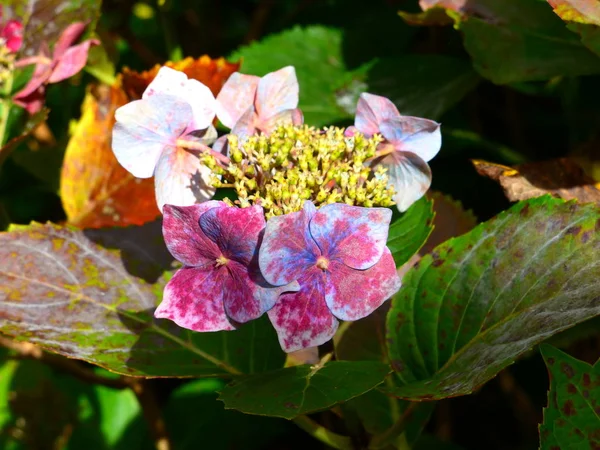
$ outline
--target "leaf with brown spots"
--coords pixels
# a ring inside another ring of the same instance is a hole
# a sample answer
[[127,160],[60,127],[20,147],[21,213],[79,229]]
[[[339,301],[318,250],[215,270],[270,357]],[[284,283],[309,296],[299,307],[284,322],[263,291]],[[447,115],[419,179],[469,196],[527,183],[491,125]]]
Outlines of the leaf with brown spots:
[[163,242],[160,222],[153,222],[140,227],[81,231],[52,225],[35,225],[0,234],[0,331],[18,340],[35,343],[47,350],[73,358],[81,359],[121,374],[152,377],[185,376],[208,376],[269,370],[283,366],[284,359],[275,334],[267,319],[254,321],[236,331],[216,333],[196,333],[180,328],[170,321],[154,319],[153,313],[159,301],[173,261]]
[[600,210],[593,204],[582,205],[545,196],[519,203],[491,220],[479,225],[470,232],[439,245],[405,276],[401,290],[393,299],[387,322],[387,341],[390,360],[400,383],[398,388],[380,388],[391,394],[406,399],[430,400],[468,394],[482,385],[532,347],[559,332],[600,314]]
[[[132,100],[139,99],[149,83],[155,78],[160,65],[148,71],[139,73],[126,69],[113,86],[100,85],[90,87],[82,106],[82,116],[67,146],[61,174],[60,194],[69,223],[82,228],[98,228],[116,226],[141,225],[155,219],[160,213],[156,205],[153,179],[137,179],[119,164],[111,149],[111,135],[115,121],[114,114],[116,109]],[[226,80],[240,65],[227,62],[222,58],[213,60],[207,56],[203,56],[198,59],[187,58],[176,63],[165,63],[169,66],[184,72],[190,77],[205,83],[216,95]]]
[[550,389],[548,393],[548,405],[544,410],[544,419],[540,427],[541,450],[564,449],[588,449],[592,450],[600,448],[600,361],[593,366],[576,359],[549,345],[542,345],[540,349],[549,372],[550,380]]
[[560,159],[522,164],[513,168],[480,160],[472,160],[478,173],[499,182],[509,200],[516,201],[537,197],[549,193],[566,200],[575,199],[583,203],[592,202],[600,206],[600,184],[585,174],[582,168],[575,162],[568,158],[560,158]]
[[381,383],[390,372],[389,364],[373,361],[335,361],[314,365],[301,365],[237,378],[221,390],[219,400],[223,400],[226,409],[235,409],[245,413],[278,417],[292,419],[300,415],[307,414],[326,409],[369,391]]

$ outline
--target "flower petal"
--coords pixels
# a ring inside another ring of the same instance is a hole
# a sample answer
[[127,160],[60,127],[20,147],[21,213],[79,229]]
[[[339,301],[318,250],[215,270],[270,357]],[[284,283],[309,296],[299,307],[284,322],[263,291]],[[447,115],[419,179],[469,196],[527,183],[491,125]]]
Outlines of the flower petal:
[[263,133],[268,135],[278,126],[283,124],[298,125],[302,124],[303,116],[299,109],[295,109],[285,110],[278,113],[265,119],[265,118],[260,117],[257,123],[256,127]]
[[256,205],[246,208],[230,207],[216,208],[208,211],[199,218],[199,225],[204,234],[215,243],[225,257],[248,266],[252,260],[258,257],[258,243],[266,224],[262,207]]
[[163,299],[154,314],[156,318],[167,318],[184,328],[200,332],[230,330],[236,329],[230,322],[225,312],[223,304],[223,277],[227,277],[227,270],[223,268],[217,269],[211,267],[207,269],[197,268],[181,268],[166,285],[164,291]]
[[202,233],[198,222],[201,215],[214,208],[221,208],[227,206],[222,201],[210,201],[189,206],[164,205],[162,228],[164,240],[169,251],[177,260],[188,266],[200,267],[214,264],[215,259],[220,255],[220,251],[216,245]]
[[71,77],[81,71],[86,64],[90,47],[95,45],[99,45],[99,41],[95,39],[90,39],[69,48],[65,51],[59,59],[55,61],[55,65],[49,78],[48,79],[48,83],[56,83]]
[[315,213],[310,223],[310,233],[321,250],[322,254],[328,258],[339,260],[351,268],[363,270],[372,266],[379,261],[385,249],[392,212],[389,208],[367,208],[338,203],[323,206]]
[[324,275],[320,269],[314,268],[305,273],[299,281],[301,288],[298,292],[283,294],[275,305],[267,314],[277,333],[280,345],[285,352],[291,352],[320,345],[330,340],[338,329],[338,322],[328,308],[324,298]]
[[441,139],[440,124],[431,120],[416,117],[406,116],[400,118],[392,119],[383,121],[380,125],[380,130],[384,138],[391,142],[397,150],[412,152],[427,162],[437,155],[441,147]]
[[254,134],[256,131],[257,115],[253,106],[251,106],[240,118],[232,129],[230,134],[233,134],[237,136],[239,141],[242,142],[250,136]]
[[299,86],[294,67],[288,66],[276,71],[265,75],[260,81],[257,89],[255,105],[258,115],[263,119],[267,119],[285,110],[292,110],[297,108],[299,99]]
[[233,129],[236,124],[241,117],[254,103],[257,88],[259,83],[260,77],[242,74],[238,72],[234,72],[225,83],[217,96],[216,110],[218,119],[228,128]]
[[60,35],[54,46],[53,55],[53,60],[56,61],[61,58],[74,43],[80,38],[84,31],[87,25],[85,22],[75,22],[64,29]]
[[379,262],[367,270],[356,270],[336,261],[332,261],[328,269],[328,281],[326,287],[325,298],[328,308],[337,318],[347,321],[352,321],[360,319],[370,314],[400,289],[401,280],[397,273],[395,264],[389,249],[386,248]]
[[165,203],[180,206],[186,206],[207,201],[213,197],[216,189],[209,184],[210,177],[212,172],[209,168],[199,162],[198,153],[177,147],[171,146],[165,148],[158,161],[155,172],[155,194],[158,207],[161,212]]
[[17,52],[22,45],[23,37],[23,26],[18,20],[10,19],[6,24],[0,33],[0,37],[5,39],[7,48],[13,53]]
[[255,262],[247,266],[231,260],[227,265],[229,272],[229,276],[223,287],[223,300],[226,313],[233,321],[240,323],[244,323],[259,317],[273,307],[281,294],[285,292],[297,291],[301,288],[295,280],[292,284],[277,287],[269,284],[264,279],[260,273]]
[[304,272],[315,264],[318,257],[321,253],[310,234],[309,227],[310,220],[317,210],[312,203],[308,201],[304,205],[303,210],[279,216],[271,217],[267,222],[262,243],[259,252],[259,267],[266,280],[271,284],[281,286],[298,279]]
[[211,124],[215,116],[216,106],[216,101],[210,89],[202,83],[194,79],[190,79],[182,72],[181,72],[165,66],[161,67],[153,81],[147,87],[142,96],[143,100],[157,94],[167,94],[175,96],[186,102],[191,106],[193,113],[193,118],[189,125],[191,130],[205,129]]
[[395,194],[393,198],[399,211],[404,212],[415,202],[421,198],[429,188],[431,184],[432,175],[428,164],[415,154],[410,152],[402,152],[396,151],[382,160],[381,165],[388,168],[389,184],[393,185],[395,190]]
[[186,103],[171,95],[158,95],[145,99],[131,102],[117,109],[115,113],[116,123],[113,128],[112,141],[112,148],[115,155],[120,164],[137,178],[147,178],[152,176],[156,165],[163,150],[168,146],[173,146],[176,140],[186,128],[192,117],[191,107]]
[[368,93],[364,93],[359,96],[355,120],[355,125],[358,130],[366,135],[371,136],[380,132],[380,125],[383,121],[400,117],[400,113],[394,104],[388,99],[384,97]]

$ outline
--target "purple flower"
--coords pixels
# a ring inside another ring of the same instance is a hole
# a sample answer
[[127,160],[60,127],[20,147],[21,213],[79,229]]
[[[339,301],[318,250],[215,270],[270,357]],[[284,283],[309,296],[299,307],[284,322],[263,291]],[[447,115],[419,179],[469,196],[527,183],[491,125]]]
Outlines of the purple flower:
[[283,286],[295,280],[301,285],[298,292],[283,294],[268,314],[273,325],[277,331],[282,348],[288,352],[319,345],[331,339],[338,327],[338,319],[352,321],[365,317],[371,313],[400,288],[400,282],[393,259],[386,243],[391,213],[388,208],[367,208],[338,204],[326,205],[317,211],[313,204],[307,200],[302,211],[270,218],[267,224],[263,241],[259,253],[259,263],[261,271],[267,281],[275,286]]
[[209,200],[214,195],[215,189],[209,184],[212,171],[200,163],[199,154],[213,151],[207,146],[214,142],[217,136],[215,128],[211,125],[215,115],[215,99],[209,88],[196,80],[190,79],[183,73],[163,66],[143,94],[142,99],[131,102],[117,109],[115,115],[116,123],[113,129],[112,148],[117,159],[121,165],[136,177],[143,178],[155,177],[155,193],[158,206],[161,211],[164,204],[186,206]]
[[430,187],[432,175],[427,163],[439,152],[441,145],[440,125],[432,120],[408,116],[402,116],[392,102],[387,98],[363,92],[359,98],[355,121],[355,128],[369,137],[379,132],[385,139],[378,147],[378,152],[381,156],[375,159],[373,163],[382,165],[388,168],[389,181],[395,188],[394,200],[399,211],[404,212],[416,201],[421,198]]
[[[231,129],[231,133],[243,138],[254,134],[258,131],[267,135],[280,123],[288,123],[301,124],[303,120],[301,112],[297,107],[299,99],[299,88],[295,70],[292,65],[268,74],[261,78],[256,76],[234,73],[229,78],[217,96],[217,116],[222,123]],[[215,149],[220,148],[224,143],[224,139],[220,138],[219,142],[215,145]]]
[[257,262],[257,249],[265,224],[262,208],[257,206],[242,209],[228,206],[222,202],[209,201],[201,204],[184,207],[168,205],[164,207],[163,229],[164,239],[171,254],[184,264],[165,287],[163,300],[154,313],[156,318],[168,318],[182,327],[196,331],[209,331],[232,330],[237,323],[243,323],[257,318],[272,307],[282,292],[299,289],[297,283],[275,286],[269,285],[260,274]]

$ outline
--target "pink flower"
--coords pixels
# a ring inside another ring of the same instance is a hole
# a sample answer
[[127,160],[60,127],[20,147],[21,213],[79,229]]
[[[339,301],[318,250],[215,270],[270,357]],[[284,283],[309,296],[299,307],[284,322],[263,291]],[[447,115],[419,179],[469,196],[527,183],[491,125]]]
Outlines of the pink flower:
[[[11,53],[17,52],[20,48],[22,44],[23,40],[23,27],[22,23],[17,20],[11,19],[4,24],[0,24],[0,41],[8,48]],[[0,23],[3,16],[3,12],[2,5],[0,5]]]
[[16,62],[17,67],[35,63],[36,65],[33,75],[26,86],[14,96],[14,101],[25,108],[31,114],[38,112],[43,105],[46,84],[56,83],[71,77],[83,69],[87,60],[88,51],[91,46],[100,44],[96,39],[89,39],[79,44],[74,45],[83,33],[86,23],[78,22],[69,26],[63,31],[55,45],[52,57],[47,44],[42,43],[38,56],[23,59]]
[[375,159],[374,163],[387,167],[389,179],[395,190],[394,200],[399,211],[404,212],[416,201],[422,197],[431,185],[432,173],[427,163],[439,152],[441,145],[440,125],[431,120],[415,117],[401,115],[394,104],[387,98],[363,92],[359,98],[355,121],[355,128],[369,137],[377,133],[381,134],[385,140],[378,147],[378,152],[381,156]]
[[384,208],[367,208],[338,204],[326,205],[317,211],[314,205],[307,200],[302,211],[270,218],[267,224],[263,241],[259,253],[259,263],[262,274],[269,283],[276,286],[282,286],[295,280],[300,284],[300,291],[291,293],[284,293],[268,313],[270,319],[278,334],[281,346],[286,352],[290,352],[319,345],[331,339],[337,330],[339,320],[354,321],[369,315],[400,288],[400,282],[392,256],[386,246],[391,210]]
[[245,208],[229,207],[222,202],[210,201],[202,204],[185,207],[164,205],[163,233],[166,244],[173,256],[184,264],[165,287],[163,299],[155,313],[156,318],[168,318],[182,327],[196,331],[234,330],[237,323],[244,323],[259,317],[273,306],[281,293],[300,288],[294,282],[276,287],[266,282],[260,273],[257,261],[258,246],[265,226],[263,211],[260,206]]

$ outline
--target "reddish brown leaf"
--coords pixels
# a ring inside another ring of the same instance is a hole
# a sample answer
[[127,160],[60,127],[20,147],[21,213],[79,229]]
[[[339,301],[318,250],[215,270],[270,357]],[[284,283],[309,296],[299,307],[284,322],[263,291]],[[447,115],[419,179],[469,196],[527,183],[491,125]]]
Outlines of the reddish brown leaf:
[[[82,106],[82,116],[67,147],[62,169],[60,195],[68,218],[68,222],[81,228],[96,228],[116,226],[141,225],[154,219],[160,214],[156,205],[153,179],[137,179],[119,165],[111,150],[111,133],[115,122],[114,115],[116,109],[131,100],[138,99],[157,73],[160,65],[148,71],[139,73],[126,69],[112,88],[105,85],[92,87],[88,93]],[[212,60],[207,55],[196,60],[187,58],[177,63],[165,63],[169,66],[185,72],[189,77],[197,79],[207,85],[216,94],[230,75],[239,68],[239,64],[228,63],[223,58]]]
[[518,201],[540,196],[548,193],[566,200],[575,199],[583,203],[592,202],[600,205],[600,185],[584,173],[583,169],[572,160],[567,158],[522,164],[513,168],[480,160],[472,160],[478,173],[499,182],[503,188],[508,199],[512,201]]

